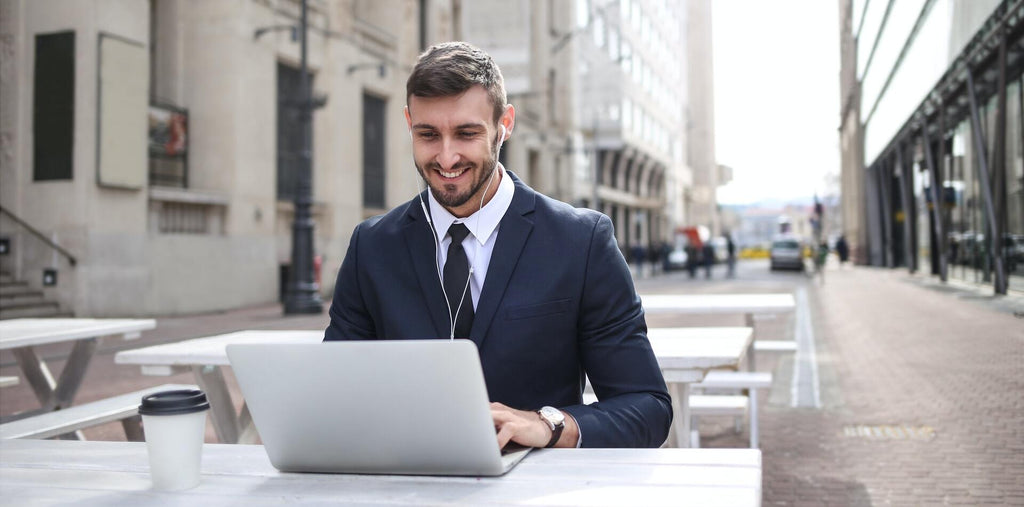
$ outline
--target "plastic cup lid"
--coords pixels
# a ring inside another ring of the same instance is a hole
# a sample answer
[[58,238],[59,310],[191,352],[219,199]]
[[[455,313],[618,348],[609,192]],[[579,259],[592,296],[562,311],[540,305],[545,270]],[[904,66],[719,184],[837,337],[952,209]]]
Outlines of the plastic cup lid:
[[172,415],[192,413],[206,410],[210,407],[206,395],[201,390],[193,389],[189,390],[180,390],[164,391],[144,396],[138,410],[140,415]]

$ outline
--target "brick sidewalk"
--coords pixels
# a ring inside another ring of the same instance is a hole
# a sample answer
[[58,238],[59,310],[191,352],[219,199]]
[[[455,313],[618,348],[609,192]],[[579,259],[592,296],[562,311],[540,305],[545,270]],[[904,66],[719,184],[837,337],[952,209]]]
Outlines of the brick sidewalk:
[[[823,405],[821,409],[797,409],[770,403],[761,411],[763,452],[765,505],[870,505],[1007,504],[1024,505],[1024,321],[1009,312],[995,310],[972,294],[933,290],[902,272],[861,268],[828,272],[826,285],[813,288],[812,304]],[[913,430],[890,438],[860,436],[873,426],[894,426]],[[1007,298],[1001,298],[1000,308],[1007,307]]]

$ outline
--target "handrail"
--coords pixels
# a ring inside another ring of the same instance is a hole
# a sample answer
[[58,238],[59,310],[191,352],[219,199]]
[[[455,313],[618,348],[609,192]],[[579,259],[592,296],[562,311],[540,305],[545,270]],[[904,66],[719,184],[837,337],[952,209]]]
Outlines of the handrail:
[[71,266],[76,266],[77,262],[76,258],[66,250],[45,236],[40,232],[10,211],[0,205],[0,212],[6,214],[16,222],[42,241],[48,246],[52,248],[64,256],[69,260]]

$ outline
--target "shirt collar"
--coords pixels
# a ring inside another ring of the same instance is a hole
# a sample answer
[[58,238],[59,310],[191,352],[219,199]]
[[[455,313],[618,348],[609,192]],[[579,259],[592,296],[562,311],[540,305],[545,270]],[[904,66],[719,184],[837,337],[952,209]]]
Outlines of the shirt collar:
[[514,191],[514,184],[503,166],[499,162],[498,167],[500,179],[495,195],[482,208],[468,217],[460,219],[456,217],[436,201],[432,192],[427,191],[432,220],[435,225],[435,232],[439,242],[444,239],[451,224],[457,221],[465,224],[481,246],[485,244],[491,235],[497,228],[501,220],[512,202]]

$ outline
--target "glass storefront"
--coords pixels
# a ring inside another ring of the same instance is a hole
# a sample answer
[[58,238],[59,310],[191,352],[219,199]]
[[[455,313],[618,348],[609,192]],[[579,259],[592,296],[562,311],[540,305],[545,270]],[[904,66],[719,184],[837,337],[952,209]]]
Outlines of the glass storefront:
[[1004,263],[1009,274],[1009,288],[1024,291],[1024,79],[1019,77],[1007,87],[1007,124],[1006,135],[1005,216],[1003,249]]
[[[990,227],[985,210],[985,198],[978,175],[979,165],[971,120],[967,119],[956,126],[946,143],[942,171],[944,177],[942,200],[948,226],[947,237],[947,255],[950,277],[975,283],[988,284],[993,281],[995,267],[991,253],[992,243],[989,237]],[[1000,166],[995,157],[1003,157],[1005,176],[1001,185],[996,184],[995,174],[989,183],[996,189],[993,196],[997,220],[1001,221],[1003,237],[999,247],[1010,290],[1024,290],[1024,138],[1024,121],[1021,78],[1018,77],[1007,86],[1005,152],[996,154],[997,97],[993,96],[980,111],[988,165],[991,172]],[[928,231],[920,231],[921,259],[927,259]],[[919,213],[919,225],[929,224],[925,207],[923,216]],[[1003,191],[1002,196],[997,192],[1000,186]]]

